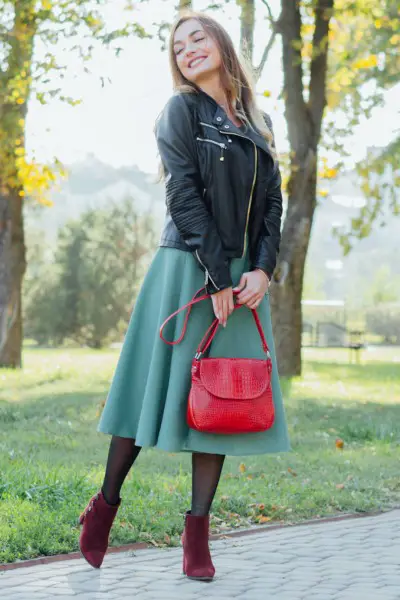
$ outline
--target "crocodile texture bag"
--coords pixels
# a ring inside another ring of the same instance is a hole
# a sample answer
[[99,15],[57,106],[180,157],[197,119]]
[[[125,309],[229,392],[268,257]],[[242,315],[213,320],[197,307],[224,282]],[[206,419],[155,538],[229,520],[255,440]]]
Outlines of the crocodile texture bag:
[[[218,330],[219,322],[216,318],[205,334],[192,361],[191,384],[187,408],[187,422],[190,428],[203,432],[221,434],[238,434],[264,431],[272,427],[275,417],[271,383],[272,362],[265,337],[257,312],[251,310],[260,336],[263,349],[266,354],[266,359],[234,358],[209,358],[205,356]],[[161,339],[171,345],[179,344],[184,337],[190,312],[193,305],[209,297],[205,295],[198,297],[198,291],[193,300],[168,317],[161,327],[160,332]],[[183,310],[187,310],[181,335],[178,341],[170,342],[163,337],[163,329],[170,320]],[[242,305],[235,305],[236,310]]]

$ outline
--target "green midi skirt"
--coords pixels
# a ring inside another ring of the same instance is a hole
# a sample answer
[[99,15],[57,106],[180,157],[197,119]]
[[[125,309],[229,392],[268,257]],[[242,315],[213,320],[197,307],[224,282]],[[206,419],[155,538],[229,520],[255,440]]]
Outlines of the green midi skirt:
[[[193,307],[189,319],[186,335],[180,344],[172,347],[164,343],[159,336],[160,326],[169,315],[188,302],[204,283],[204,275],[191,253],[171,248],[159,248],[147,273],[133,311],[117,366],[98,428],[101,432],[135,439],[138,446],[154,447],[171,452],[188,451],[240,456],[289,451],[290,446],[276,363],[271,325],[269,299],[267,294],[258,309],[273,361],[272,381],[273,397],[276,415],[273,427],[265,432],[229,435],[221,435],[198,432],[189,428],[186,422],[186,410],[191,381],[191,363],[197,347],[213,318],[212,301],[206,300]],[[211,346],[210,356],[254,358],[265,358],[259,335],[250,311],[244,307],[230,315],[226,329],[220,328]],[[166,326],[164,334],[168,340],[177,340],[182,329],[185,314],[181,313]],[[232,279],[235,285],[239,282],[241,274],[248,270],[248,260],[244,258],[233,260],[231,264]]]

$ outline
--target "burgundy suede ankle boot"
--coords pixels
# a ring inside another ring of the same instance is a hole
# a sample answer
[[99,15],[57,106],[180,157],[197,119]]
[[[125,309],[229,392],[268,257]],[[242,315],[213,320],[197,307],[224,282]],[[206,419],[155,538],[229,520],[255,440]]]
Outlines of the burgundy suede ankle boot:
[[188,511],[185,516],[185,526],[182,541],[184,554],[183,559],[183,572],[188,578],[197,580],[210,581],[214,578],[215,570],[210,554],[208,541],[209,539],[209,515],[205,516],[194,516]]
[[80,537],[80,549],[83,556],[89,564],[95,568],[100,568],[108,547],[109,533],[121,502],[120,499],[117,505],[111,505],[107,503],[101,491],[92,497],[79,519],[79,523],[83,526]]

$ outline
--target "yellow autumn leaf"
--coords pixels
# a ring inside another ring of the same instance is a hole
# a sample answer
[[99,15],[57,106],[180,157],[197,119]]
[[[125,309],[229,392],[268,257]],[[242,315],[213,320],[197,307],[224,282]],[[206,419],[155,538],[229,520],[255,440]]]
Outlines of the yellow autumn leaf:
[[271,96],[271,92],[268,90],[264,90],[263,95],[263,96],[268,98],[269,97]]
[[39,203],[44,206],[51,207],[54,205],[53,201],[52,201],[47,198],[41,198],[40,200],[39,198]]
[[324,198],[328,196],[328,190],[324,189],[320,189],[322,190],[318,190],[320,191],[318,192],[320,196]]
[[239,471],[242,473],[244,473],[246,471],[246,467],[244,463],[241,463],[239,467]]
[[330,109],[333,109],[337,107],[340,101],[340,93],[332,90],[328,90],[327,93],[327,104]]
[[325,178],[331,179],[336,177],[338,173],[338,170],[334,168],[330,168],[326,170],[325,174]]
[[369,55],[371,56],[361,59],[352,64],[355,69],[366,69],[371,68],[377,66],[378,62],[378,57],[375,55]]

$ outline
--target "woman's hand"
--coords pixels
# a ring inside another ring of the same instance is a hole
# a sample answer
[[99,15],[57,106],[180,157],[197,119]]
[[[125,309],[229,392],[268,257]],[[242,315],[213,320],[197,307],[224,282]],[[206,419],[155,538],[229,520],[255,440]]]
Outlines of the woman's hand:
[[270,285],[270,281],[266,273],[260,269],[255,269],[254,271],[248,272],[243,274],[237,287],[235,287],[233,291],[238,291],[240,292],[237,297],[237,303],[246,305],[249,308],[254,310],[259,306]]
[[227,320],[229,315],[233,312],[234,308],[233,292],[232,287],[230,287],[211,295],[213,306],[214,312],[216,317],[220,322],[222,326],[226,327]]

